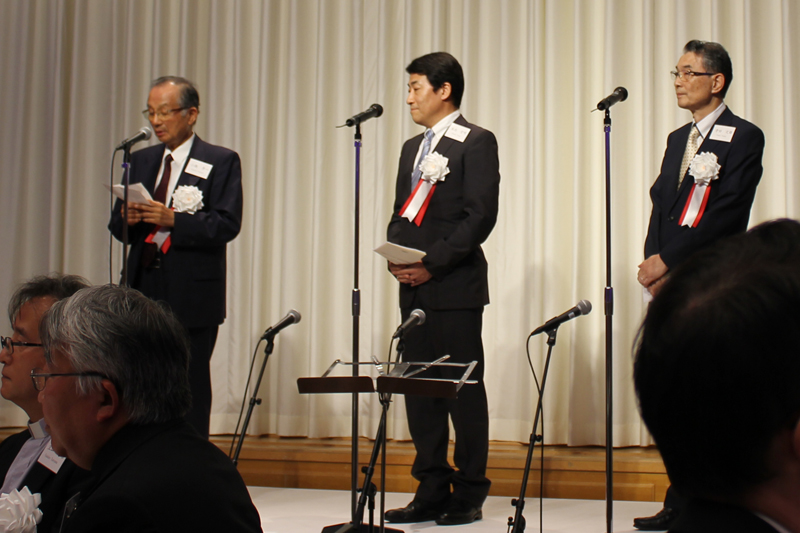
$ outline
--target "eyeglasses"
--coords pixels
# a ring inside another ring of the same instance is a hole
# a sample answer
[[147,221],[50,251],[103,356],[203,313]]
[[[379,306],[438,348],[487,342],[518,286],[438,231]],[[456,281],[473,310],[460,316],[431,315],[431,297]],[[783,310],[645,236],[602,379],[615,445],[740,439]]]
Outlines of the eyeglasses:
[[712,76],[718,73],[700,72],[696,72],[689,70],[685,71],[670,71],[673,80],[680,78],[681,80],[690,81],[696,76]]
[[45,389],[47,380],[49,378],[63,376],[73,376],[98,377],[108,379],[105,375],[97,372],[64,373],[42,373],[40,368],[33,368],[30,375],[33,383],[34,388],[38,391],[42,391]]
[[30,343],[18,341],[13,341],[10,337],[6,337],[0,336],[0,345],[7,350],[9,354],[14,354],[14,346],[35,347],[41,347],[44,346],[40,343]]
[[188,108],[174,108],[176,109],[157,111],[152,111],[148,109],[143,110],[142,114],[145,119],[152,120],[156,117],[161,120],[165,120],[170,116],[175,113],[186,109]]

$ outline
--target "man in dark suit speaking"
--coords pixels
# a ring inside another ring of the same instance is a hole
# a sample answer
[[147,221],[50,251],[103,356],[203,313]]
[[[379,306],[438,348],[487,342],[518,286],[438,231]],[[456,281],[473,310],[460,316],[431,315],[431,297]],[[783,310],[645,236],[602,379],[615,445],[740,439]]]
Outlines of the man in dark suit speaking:
[[[241,166],[239,156],[233,151],[206,143],[193,133],[199,110],[199,95],[193,84],[184,78],[170,76],[156,79],[152,84],[144,114],[150,122],[157,137],[163,144],[132,153],[130,183],[142,183],[154,199],[148,204],[130,204],[127,213],[131,248],[128,261],[129,285],[156,300],[166,301],[187,329],[191,343],[190,381],[192,390],[192,408],[187,418],[202,436],[208,437],[211,402],[210,360],[217,337],[218,327],[226,317],[226,244],[235,238],[240,231],[242,215]],[[122,240],[123,218],[122,201],[117,201],[109,226],[115,237]]]
[[[718,43],[693,40],[687,44],[673,74],[678,106],[692,112],[692,121],[669,135],[660,174],[650,191],[653,206],[645,246],[645,261],[639,265],[638,280],[650,295],[655,295],[670,272],[694,253],[714,243],[721,238],[743,232],[747,229],[751,209],[763,169],[761,161],[765,142],[763,133],[758,127],[734,115],[723,101],[733,78],[731,59],[726,50]],[[664,530],[673,522],[683,504],[683,499],[671,488],[667,494],[664,509],[655,516],[635,519],[634,524],[640,530]]]
[[[413,120],[427,129],[404,144],[400,158],[393,215],[388,227],[388,241],[425,251],[426,255],[421,262],[408,265],[389,264],[389,269],[400,283],[400,306],[404,321],[416,307],[426,312],[426,322],[406,332],[404,360],[429,362],[448,354],[451,362],[478,362],[471,376],[479,384],[462,386],[456,400],[407,395],[405,399],[409,428],[417,453],[411,473],[420,483],[413,501],[407,507],[387,511],[386,520],[397,523],[417,522],[435,519],[439,525],[464,524],[482,518],[481,508],[491,485],[485,474],[488,455],[488,406],[483,382],[484,358],[481,334],[483,307],[489,303],[486,260],[480,246],[491,233],[497,218],[500,174],[497,143],[494,134],[467,122],[458,110],[465,85],[460,63],[448,53],[439,52],[416,58],[406,69],[409,74],[407,103]],[[455,471],[447,461],[450,416],[455,429]],[[431,368],[422,376],[456,378],[446,370]]]
[[218,531],[245,533],[261,532],[260,518],[244,483],[231,461],[213,444],[198,435],[183,418],[190,402],[188,375],[189,346],[181,325],[168,309],[128,287],[108,285],[84,289],[54,305],[43,320],[40,330],[47,365],[42,371],[32,374],[55,451],[91,473],[90,479],[64,505],[61,533],[94,531],[135,532]]

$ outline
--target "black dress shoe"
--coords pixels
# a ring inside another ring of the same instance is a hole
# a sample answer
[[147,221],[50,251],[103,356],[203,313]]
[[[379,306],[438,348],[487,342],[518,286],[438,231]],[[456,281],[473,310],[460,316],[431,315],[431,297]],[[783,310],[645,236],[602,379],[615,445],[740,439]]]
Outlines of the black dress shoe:
[[444,504],[427,504],[416,500],[409,503],[405,508],[392,509],[385,512],[385,520],[394,523],[412,523],[428,521],[437,518],[442,512]]
[[678,512],[670,508],[664,508],[653,516],[649,517],[635,518],[633,524],[636,529],[644,531],[666,531],[672,526],[677,518]]
[[468,524],[482,519],[482,512],[481,507],[472,504],[464,500],[458,499],[453,499],[448,505],[444,512],[435,520],[438,525],[457,525]]

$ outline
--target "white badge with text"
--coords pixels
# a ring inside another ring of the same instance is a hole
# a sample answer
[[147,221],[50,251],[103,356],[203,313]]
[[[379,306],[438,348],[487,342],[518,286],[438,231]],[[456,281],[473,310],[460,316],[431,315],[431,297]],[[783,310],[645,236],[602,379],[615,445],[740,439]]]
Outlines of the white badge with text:
[[468,128],[458,124],[454,123],[449,126],[449,127],[444,136],[455,140],[459,142],[464,142],[471,130]]
[[213,167],[214,166],[210,164],[193,158],[188,161],[185,171],[186,173],[194,175],[203,179],[207,179]]
[[38,462],[54,473],[58,473],[58,472],[66,458],[58,455],[52,448],[52,443],[48,443],[47,448],[43,451],[38,460]]
[[735,127],[720,125],[715,125],[711,133],[709,138],[713,140],[725,142],[731,142],[731,141],[736,129]]

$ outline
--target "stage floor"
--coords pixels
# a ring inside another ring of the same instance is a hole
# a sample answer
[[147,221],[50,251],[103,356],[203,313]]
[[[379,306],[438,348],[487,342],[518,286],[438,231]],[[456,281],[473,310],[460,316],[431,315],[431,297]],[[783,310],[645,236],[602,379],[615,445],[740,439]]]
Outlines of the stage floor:
[[[350,521],[350,493],[346,491],[257,487],[253,486],[249,488],[254,503],[260,514],[264,533],[319,533],[326,526]],[[604,500],[544,499],[543,532],[552,533],[604,533],[606,529],[606,505]],[[507,521],[514,513],[509,497],[489,497],[483,506],[483,520],[464,526],[439,527],[432,521],[414,524],[385,524],[389,527],[407,532],[440,531],[483,533],[503,533],[508,531]],[[613,509],[613,531],[619,533],[636,532],[631,523],[634,517],[654,515],[661,507],[661,503],[649,502],[615,501]],[[527,523],[526,532],[539,531],[539,499],[526,499],[525,516]],[[387,493],[386,498],[386,509],[405,506],[413,496],[407,493]],[[378,526],[378,510],[374,517]],[[378,499],[376,509],[381,505]],[[369,519],[365,512],[365,522]]]

